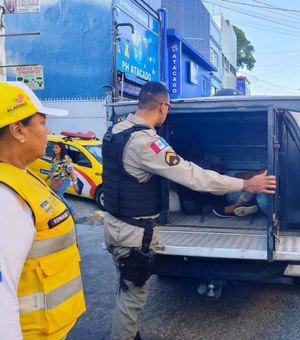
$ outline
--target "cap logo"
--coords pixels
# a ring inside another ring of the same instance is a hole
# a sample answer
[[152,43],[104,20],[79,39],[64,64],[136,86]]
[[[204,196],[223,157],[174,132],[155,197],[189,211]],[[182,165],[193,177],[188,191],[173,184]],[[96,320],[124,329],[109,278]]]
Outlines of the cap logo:
[[25,96],[22,94],[20,94],[15,98],[12,100],[17,103],[17,104],[11,107],[7,108],[7,112],[9,113],[14,111],[19,108],[25,105],[27,105],[27,102],[25,100]]
[[24,100],[24,95],[22,94],[20,94],[17,96],[18,97],[13,100],[18,103],[22,103]]

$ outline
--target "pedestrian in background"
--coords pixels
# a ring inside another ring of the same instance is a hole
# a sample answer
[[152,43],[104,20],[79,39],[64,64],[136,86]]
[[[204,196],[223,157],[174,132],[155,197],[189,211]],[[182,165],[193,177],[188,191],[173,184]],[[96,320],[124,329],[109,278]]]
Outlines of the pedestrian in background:
[[67,151],[64,143],[60,142],[55,142],[53,146],[53,151],[54,155],[51,162],[49,175],[45,178],[46,182],[50,177],[50,187],[65,203],[72,214],[75,213],[75,208],[65,199],[64,194],[67,189],[72,182],[75,191],[77,192],[79,189],[77,185],[77,177],[74,170],[73,165],[72,159],[67,155]]
[[53,193],[45,183],[26,170],[26,166],[40,157],[44,156],[47,144],[47,136],[50,132],[46,124],[46,115],[66,115],[68,111],[44,108],[36,96],[25,84],[18,82],[0,82],[0,195],[1,199],[0,212],[0,339],[24,339],[28,340],[53,339],[64,339],[79,317],[85,310],[85,305],[79,264],[80,256],[77,248],[74,219],[64,203]]
[[138,327],[138,317],[146,302],[148,294],[149,279],[153,263],[154,254],[159,238],[156,220],[162,208],[162,198],[161,178],[163,177],[197,191],[209,192],[219,195],[223,195],[228,192],[244,190],[251,192],[261,192],[273,194],[276,186],[275,176],[268,176],[264,173],[247,180],[222,175],[214,171],[204,169],[180,157],[166,141],[156,133],[155,127],[160,127],[164,122],[171,107],[168,93],[164,85],[158,82],[148,82],[141,89],[138,100],[138,109],[135,114],[130,114],[127,119],[117,124],[108,130],[103,139],[103,176],[104,204],[106,212],[104,219],[104,236],[107,249],[112,255],[116,267],[118,281],[116,303],[112,327],[111,340],[136,340],[141,339]]

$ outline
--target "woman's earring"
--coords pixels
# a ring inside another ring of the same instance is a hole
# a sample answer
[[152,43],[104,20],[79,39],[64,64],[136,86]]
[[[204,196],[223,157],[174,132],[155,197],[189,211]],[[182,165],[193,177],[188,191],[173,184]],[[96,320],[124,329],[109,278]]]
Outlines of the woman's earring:
[[23,139],[19,141],[21,142],[19,143],[24,143],[26,141]]

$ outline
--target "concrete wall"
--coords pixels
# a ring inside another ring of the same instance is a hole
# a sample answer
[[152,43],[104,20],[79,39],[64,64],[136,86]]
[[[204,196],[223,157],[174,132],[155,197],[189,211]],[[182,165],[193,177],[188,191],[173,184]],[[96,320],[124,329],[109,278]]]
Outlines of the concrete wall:
[[107,128],[107,121],[105,104],[105,100],[52,100],[50,101],[44,101],[43,103],[46,107],[61,108],[67,109],[70,113],[68,116],[62,117],[47,117],[47,126],[50,128],[51,132],[56,134],[62,131],[81,132],[93,131],[99,139],[102,138]]
[[[106,83],[112,83],[112,41],[111,37],[112,21],[111,12],[112,0],[87,0],[83,1],[73,0],[64,1],[54,0],[41,1],[41,13],[5,15],[6,33],[27,32],[40,32],[39,36],[18,37],[6,39],[7,53],[7,63],[12,64],[42,64],[44,69],[44,90],[35,91],[40,99],[70,99],[79,98],[83,99],[103,97],[108,89],[101,86]],[[9,69],[8,78],[14,81],[16,76],[13,69]]]

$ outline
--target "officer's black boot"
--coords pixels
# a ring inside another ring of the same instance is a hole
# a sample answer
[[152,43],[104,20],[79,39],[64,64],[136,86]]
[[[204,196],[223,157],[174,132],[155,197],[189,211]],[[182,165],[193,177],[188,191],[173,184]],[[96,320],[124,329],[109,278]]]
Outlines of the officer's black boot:
[[134,339],[135,340],[143,340],[141,337],[139,332],[138,331]]

